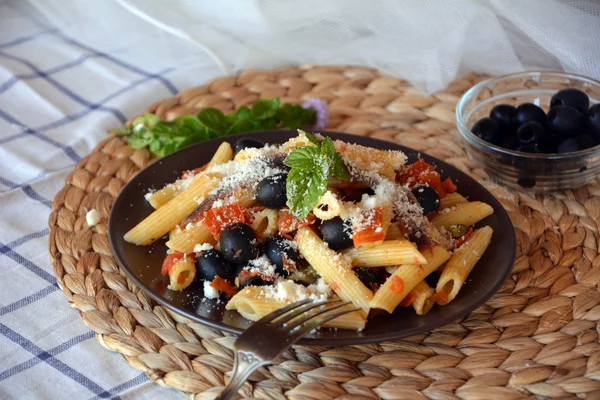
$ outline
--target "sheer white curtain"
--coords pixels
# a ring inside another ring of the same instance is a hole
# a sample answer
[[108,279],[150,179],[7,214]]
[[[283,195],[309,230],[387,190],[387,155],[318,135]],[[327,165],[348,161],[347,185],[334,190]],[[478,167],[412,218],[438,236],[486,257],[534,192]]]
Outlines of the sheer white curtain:
[[194,63],[197,58],[209,54],[225,73],[247,68],[270,68],[287,64],[319,63],[367,65],[406,79],[426,92],[438,90],[461,74],[471,71],[496,74],[534,68],[562,69],[600,79],[600,0],[385,0],[200,0],[196,1],[168,0],[29,0],[28,7],[33,7],[69,32],[104,49],[114,51],[124,47],[139,46],[143,49],[136,57],[136,62],[170,66]]

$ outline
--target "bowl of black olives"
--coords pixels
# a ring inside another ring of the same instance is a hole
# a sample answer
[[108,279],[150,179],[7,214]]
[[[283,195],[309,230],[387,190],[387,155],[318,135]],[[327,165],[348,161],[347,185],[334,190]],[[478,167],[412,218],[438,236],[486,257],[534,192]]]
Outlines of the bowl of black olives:
[[481,82],[466,92],[458,104],[456,112],[457,126],[470,157],[480,164],[489,175],[500,183],[512,187],[540,192],[573,188],[583,186],[600,173],[600,82],[583,76],[553,71],[531,71],[495,77]]

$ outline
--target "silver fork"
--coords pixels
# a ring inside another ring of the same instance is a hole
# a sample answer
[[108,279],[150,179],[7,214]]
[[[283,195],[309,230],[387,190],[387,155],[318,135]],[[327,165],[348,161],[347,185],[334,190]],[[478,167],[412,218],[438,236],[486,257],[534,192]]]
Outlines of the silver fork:
[[269,364],[289,347],[295,343],[306,333],[337,317],[359,310],[359,308],[346,308],[351,302],[343,302],[336,300],[313,302],[309,299],[305,299],[274,311],[254,323],[239,336],[234,345],[235,353],[235,360],[232,378],[226,388],[216,399],[224,400],[232,398],[243,384],[253,372],[262,366]]

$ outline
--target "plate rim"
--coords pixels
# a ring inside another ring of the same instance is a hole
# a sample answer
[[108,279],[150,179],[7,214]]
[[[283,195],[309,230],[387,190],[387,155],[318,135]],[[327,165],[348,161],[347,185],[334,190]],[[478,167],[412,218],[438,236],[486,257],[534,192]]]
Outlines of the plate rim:
[[[508,233],[512,239],[510,267],[505,270],[501,278],[489,287],[488,294],[475,302],[453,314],[446,315],[436,320],[435,326],[415,326],[399,330],[394,330],[375,335],[340,338],[315,338],[305,337],[299,340],[295,345],[304,345],[333,347],[377,343],[395,340],[436,329],[449,323],[462,319],[474,310],[486,303],[490,298],[494,296],[511,274],[517,254],[517,247],[516,236],[512,222],[508,214],[497,198],[476,179],[455,167],[434,156],[425,153],[427,157],[431,158],[443,168],[447,166],[465,176],[481,191],[487,192],[493,199],[496,204],[492,204],[495,213],[499,213],[512,227]],[[167,156],[155,160],[143,168],[121,188],[112,205],[108,220],[107,234],[111,251],[111,255],[128,278],[141,290],[159,304],[180,315],[200,324],[208,326],[214,329],[236,335],[240,335],[245,330],[215,320],[203,317],[191,311],[171,304],[169,300],[156,293],[150,288],[129,268],[116,249],[111,228],[116,222],[115,206],[126,191],[127,187],[136,185],[136,179],[143,171],[152,167],[158,162],[209,143],[221,143],[233,138],[237,140],[250,136],[255,136],[273,132],[290,133],[296,130],[282,129],[275,130],[251,132],[216,138],[185,147]],[[408,150],[420,155],[423,152],[398,143],[342,132],[323,130],[318,132],[326,136],[333,135],[340,136],[340,140],[348,141],[358,137],[368,140],[374,146],[388,150],[394,149],[402,151]]]

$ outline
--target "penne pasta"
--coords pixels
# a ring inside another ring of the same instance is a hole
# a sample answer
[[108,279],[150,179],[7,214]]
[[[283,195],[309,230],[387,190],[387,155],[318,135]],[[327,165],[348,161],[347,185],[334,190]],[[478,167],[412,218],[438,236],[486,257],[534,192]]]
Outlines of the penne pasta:
[[441,210],[455,206],[461,204],[466,203],[469,201],[467,199],[460,194],[456,192],[448,194],[440,199],[440,204],[439,209]]
[[438,303],[445,304],[453,300],[459,292],[466,279],[489,245],[493,232],[492,228],[486,226],[476,230],[466,242],[458,249],[454,253],[444,268],[439,280],[436,288]]
[[[180,193],[176,188],[174,184],[170,184],[153,193],[148,200],[153,208],[157,209],[170,201]],[[216,165],[224,163],[231,160],[233,154],[231,146],[227,142],[223,142],[219,147],[205,168],[208,169]],[[194,181],[198,179],[204,174],[199,173],[192,178],[190,178]]]
[[421,281],[409,294],[412,298],[412,304],[411,304],[417,315],[424,315],[428,313],[435,303],[434,298],[433,300],[434,292],[431,288],[425,281]]
[[[255,321],[276,310],[286,305],[291,303],[291,301],[287,301],[265,295],[266,289],[263,287],[249,286],[239,292],[230,299],[226,306],[226,310],[236,310],[245,318],[252,321]],[[333,328],[359,330],[365,329],[366,319],[361,312],[356,311],[336,318],[324,324],[324,328]]]
[[393,240],[386,240],[376,247],[365,248],[361,246],[343,253],[351,258],[352,267],[374,267],[389,266],[401,264],[426,264],[427,260],[410,241],[403,239],[397,239]]
[[259,237],[262,239],[275,235],[278,229],[278,210],[274,209],[264,209],[255,217],[252,223],[252,227]]
[[450,258],[450,253],[441,246],[437,245],[424,251],[423,254],[428,263],[423,265],[415,264],[406,264],[399,266],[397,270],[388,278],[375,294],[370,303],[371,308],[376,308],[385,310],[391,313],[412,290],[432,272]]
[[405,239],[405,233],[402,231],[397,223],[391,223],[386,233],[386,236],[385,240]]
[[434,226],[439,229],[440,227],[448,228],[453,225],[461,224],[466,226],[470,226],[478,222],[493,213],[493,208],[487,204],[479,201],[475,201],[457,205],[450,209],[441,210],[431,221]]
[[339,254],[329,248],[317,235],[311,228],[305,226],[299,228],[295,239],[298,245],[298,249],[301,254],[309,263],[324,279],[341,299],[345,301],[351,301],[353,304],[362,309],[365,317],[368,312],[370,307],[369,302],[373,296],[372,291],[367,288],[358,278],[351,269],[351,265]]
[[176,261],[171,268],[168,273],[170,282],[170,290],[177,291],[184,289],[190,285],[194,281],[196,274],[196,269],[194,259],[191,257],[185,257]]
[[199,179],[194,181],[187,189],[163,206],[156,210],[123,236],[125,241],[139,245],[147,245],[151,244],[166,234],[178,224],[192,211],[198,206],[199,201],[205,198],[211,190],[217,187],[219,181],[212,175],[202,175]]

